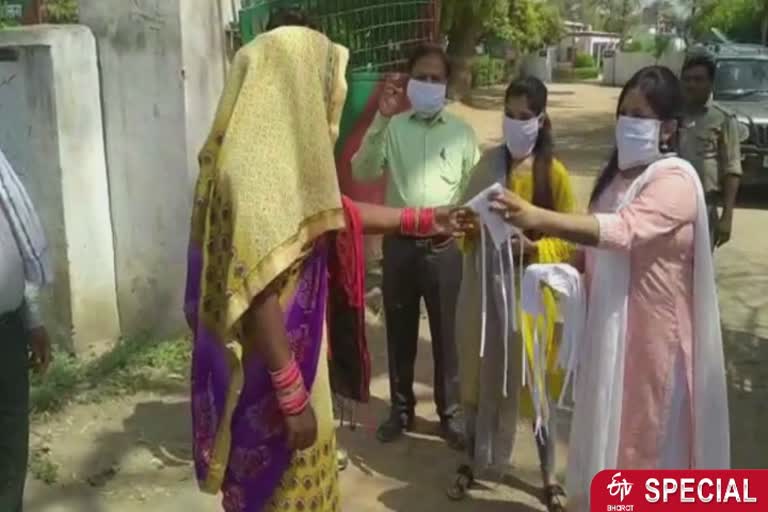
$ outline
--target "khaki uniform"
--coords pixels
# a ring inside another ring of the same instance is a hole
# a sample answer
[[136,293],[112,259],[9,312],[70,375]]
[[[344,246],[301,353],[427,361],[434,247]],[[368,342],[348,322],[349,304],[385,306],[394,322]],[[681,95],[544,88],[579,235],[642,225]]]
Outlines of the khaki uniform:
[[721,191],[725,175],[742,175],[741,156],[738,122],[734,116],[709,102],[700,112],[686,114],[682,126],[679,152],[681,157],[691,162],[700,176],[707,197],[717,197]]
[[680,133],[679,153],[681,157],[691,162],[701,179],[707,203],[710,223],[710,232],[714,236],[714,229],[719,219],[717,208],[720,204],[722,197],[721,192],[726,175],[742,176],[741,152],[738,121],[734,116],[710,102],[698,112],[688,112],[684,118]]

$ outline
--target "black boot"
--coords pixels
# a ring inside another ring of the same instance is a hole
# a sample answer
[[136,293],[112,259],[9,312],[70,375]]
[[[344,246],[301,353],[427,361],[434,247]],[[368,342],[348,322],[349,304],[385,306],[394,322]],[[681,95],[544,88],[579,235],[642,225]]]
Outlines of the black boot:
[[392,411],[388,419],[381,424],[377,430],[377,439],[383,443],[390,443],[395,441],[400,438],[405,431],[409,431],[413,429],[415,416],[413,412],[404,412]]

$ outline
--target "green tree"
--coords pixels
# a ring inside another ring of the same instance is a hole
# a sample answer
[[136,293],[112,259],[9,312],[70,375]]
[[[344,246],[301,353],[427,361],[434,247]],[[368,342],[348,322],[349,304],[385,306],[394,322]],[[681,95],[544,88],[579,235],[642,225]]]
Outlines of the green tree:
[[512,0],[506,14],[492,19],[489,24],[490,31],[496,36],[510,43],[521,52],[526,52],[557,43],[564,33],[561,17],[556,7],[534,0]]
[[46,22],[53,23],[78,23],[78,0],[43,0],[43,6],[44,18]]
[[619,33],[625,35],[637,20],[641,4],[641,0],[555,0],[550,4],[558,9],[561,16],[565,19],[584,23],[596,30],[601,30]]
[[442,5],[442,14],[441,19],[444,33],[448,36],[448,53],[452,62],[453,72],[449,86],[450,92],[452,96],[459,99],[468,93],[472,82],[471,65],[477,44],[487,32],[489,23],[497,16],[503,16],[509,5],[509,0],[443,0]]
[[711,28],[717,28],[731,38],[739,42],[768,44],[768,0],[729,0],[725,2],[714,0],[697,0],[692,2],[692,31],[695,36],[703,36],[709,33]]
[[476,52],[476,47],[483,38],[490,35],[498,37],[513,44],[521,53],[556,42],[562,34],[562,23],[557,9],[540,0],[444,0],[442,15],[443,30],[448,37],[448,53],[452,61],[454,71],[449,88],[453,97],[460,99],[468,93],[472,82],[471,64]]

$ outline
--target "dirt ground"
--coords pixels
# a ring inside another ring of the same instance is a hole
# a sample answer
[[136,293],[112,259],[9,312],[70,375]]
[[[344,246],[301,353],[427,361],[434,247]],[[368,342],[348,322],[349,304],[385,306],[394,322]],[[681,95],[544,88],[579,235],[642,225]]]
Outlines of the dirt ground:
[[[184,381],[180,381],[176,389],[164,394],[145,393],[93,405],[78,405],[33,426],[32,447],[47,446],[49,459],[59,467],[59,481],[51,486],[29,479],[26,510],[30,512],[142,512],[146,510],[197,512],[220,510],[218,498],[198,494],[192,475],[187,404]],[[359,512],[440,510],[444,511],[517,512],[544,510],[537,498],[537,465],[532,436],[528,425],[520,425],[517,478],[502,485],[493,484],[476,493],[472,500],[458,505],[447,501],[443,492],[460,458],[433,435],[437,428],[432,402],[429,333],[424,327],[417,375],[420,404],[417,433],[393,445],[381,446],[374,438],[373,427],[386,413],[387,388],[384,334],[380,319],[370,317],[370,342],[374,357],[373,403],[359,410],[356,417],[364,425],[355,431],[341,429],[339,443],[350,451],[351,465],[341,476],[345,511]],[[763,235],[768,219],[768,199],[759,204],[753,197],[738,211],[733,242],[716,254],[729,373],[734,461],[736,467],[768,467],[768,373],[768,237]],[[592,85],[552,85],[550,108],[556,131],[558,153],[572,173],[580,197],[586,199],[593,178],[612,146],[612,117],[619,90]],[[485,148],[500,141],[501,90],[492,89],[478,92],[470,106],[458,105],[451,107],[474,125]],[[562,439],[558,458],[561,471],[564,463],[565,445]]]

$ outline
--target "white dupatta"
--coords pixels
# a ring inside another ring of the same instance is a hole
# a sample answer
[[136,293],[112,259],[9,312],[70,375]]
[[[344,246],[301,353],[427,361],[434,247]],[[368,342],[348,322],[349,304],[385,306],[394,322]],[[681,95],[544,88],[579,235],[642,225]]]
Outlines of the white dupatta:
[[[628,297],[630,277],[630,254],[602,249],[591,249],[595,255],[595,265],[588,300],[587,328],[584,350],[579,357],[574,417],[571,431],[567,480],[570,499],[579,508],[587,503],[592,478],[603,469],[630,469],[617,467],[622,409]],[[683,170],[696,179],[697,215],[694,228],[693,311],[692,453],[694,469],[718,469],[730,467],[730,443],[726,380],[720,318],[706,208],[702,186],[694,169],[687,161],[674,157],[662,159],[651,165],[633,182],[616,211],[629,205],[660,168],[672,166]]]

